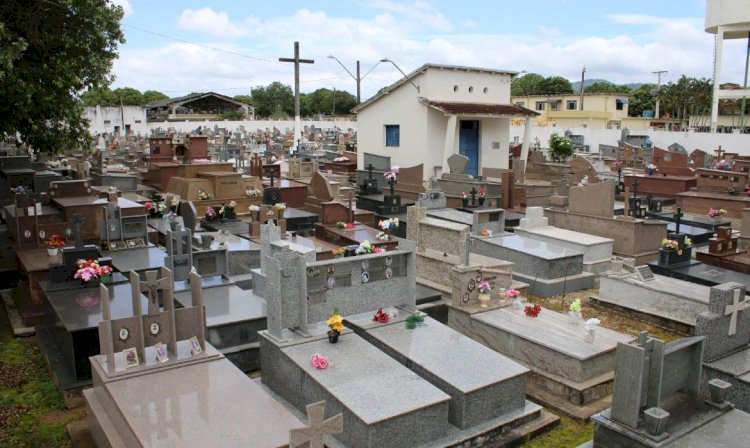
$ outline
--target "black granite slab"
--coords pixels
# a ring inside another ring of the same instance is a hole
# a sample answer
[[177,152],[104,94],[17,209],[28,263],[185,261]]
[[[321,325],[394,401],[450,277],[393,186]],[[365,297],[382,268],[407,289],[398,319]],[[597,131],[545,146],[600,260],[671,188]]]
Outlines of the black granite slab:
[[[89,357],[100,353],[98,324],[103,320],[99,288],[80,288],[49,292],[45,294],[45,305],[47,309],[47,320],[37,327],[37,332],[45,332],[49,337],[48,343],[41,345],[48,359],[60,358],[64,361],[62,365],[52,365],[52,369],[65,371],[57,378],[66,377],[78,381],[91,379]],[[121,283],[110,287],[110,304],[113,320],[133,315],[130,283]],[[147,309],[148,298],[141,293],[141,305],[143,310]]]
[[[712,230],[707,229],[703,227],[698,227],[690,225],[681,224],[680,225],[680,233],[689,236],[693,243],[693,245],[698,245],[707,244],[710,238],[712,238],[715,232]],[[676,230],[676,223],[672,222],[667,222],[667,231],[668,235],[674,235]]]
[[166,252],[154,246],[143,248],[137,248],[115,251],[101,251],[102,256],[111,258],[113,267],[120,272],[126,273],[132,270],[139,272],[150,270],[155,270],[164,266]]
[[[741,284],[750,285],[750,275],[737,272],[699,262],[694,261],[688,264],[676,266],[666,266],[653,262],[648,263],[649,267],[655,273],[711,287],[728,282],[736,282]],[[750,295],[750,287],[746,293]]]
[[[686,213],[684,213],[680,220],[681,224],[680,228],[682,231],[683,225],[685,225],[707,229],[715,231],[716,227],[725,226],[731,226],[731,221],[724,218],[711,218],[706,215],[705,216]],[[664,221],[675,222],[674,213],[672,210],[667,212],[661,212],[657,213],[653,212],[647,212],[647,216]]]

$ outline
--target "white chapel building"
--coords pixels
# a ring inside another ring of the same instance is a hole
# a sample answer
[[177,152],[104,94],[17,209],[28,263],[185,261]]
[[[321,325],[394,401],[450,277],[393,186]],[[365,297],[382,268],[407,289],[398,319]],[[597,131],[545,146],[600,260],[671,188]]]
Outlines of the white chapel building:
[[[473,175],[481,174],[481,167],[508,168],[510,122],[512,118],[525,117],[528,126],[530,119],[538,114],[531,110],[510,104],[510,85],[517,72],[499,70],[434,64],[425,64],[356,107],[358,127],[358,169],[364,169],[364,153],[391,157],[391,165],[407,167],[424,163],[424,180],[447,171],[447,158],[456,152],[470,159],[465,173]],[[524,150],[528,149],[528,132],[524,142]]]

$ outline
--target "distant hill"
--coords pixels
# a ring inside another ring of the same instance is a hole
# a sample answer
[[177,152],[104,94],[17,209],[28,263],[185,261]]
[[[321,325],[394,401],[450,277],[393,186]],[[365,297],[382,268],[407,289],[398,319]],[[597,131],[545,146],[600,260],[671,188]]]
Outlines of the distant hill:
[[[583,82],[585,86],[589,86],[595,83],[600,82],[607,82],[611,83],[613,82],[603,79],[587,79]],[[571,83],[573,88],[574,92],[579,92],[581,83],[582,82],[579,81]],[[642,85],[644,83],[629,83],[624,85],[632,90]],[[612,83],[615,84],[617,83]]]

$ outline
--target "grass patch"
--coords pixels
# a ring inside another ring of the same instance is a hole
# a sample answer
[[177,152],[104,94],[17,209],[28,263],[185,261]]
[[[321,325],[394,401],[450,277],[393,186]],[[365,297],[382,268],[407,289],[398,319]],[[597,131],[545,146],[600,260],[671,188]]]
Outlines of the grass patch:
[[33,338],[25,339],[6,337],[0,343],[0,363],[3,367],[0,371],[0,446],[15,447],[43,447],[47,448],[70,447],[70,441],[64,426],[76,417],[62,413],[63,417],[54,421],[45,421],[45,415],[52,413],[59,413],[65,409],[64,402],[61,395],[56,388],[47,372],[43,357]]
[[594,422],[583,423],[562,415],[560,423],[557,427],[523,444],[523,448],[574,448],[592,439],[594,430]]

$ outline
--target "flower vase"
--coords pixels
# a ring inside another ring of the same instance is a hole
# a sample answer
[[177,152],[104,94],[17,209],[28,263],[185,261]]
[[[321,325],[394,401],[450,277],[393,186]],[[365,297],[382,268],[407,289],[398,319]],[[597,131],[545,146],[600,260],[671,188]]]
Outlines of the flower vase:
[[478,201],[480,207],[484,206],[485,201],[485,197],[480,197],[479,196]]
[[111,274],[105,274],[100,277],[100,282],[104,284],[106,284],[110,282],[111,278]]
[[586,328],[584,338],[585,342],[592,343],[594,342],[595,336],[595,332],[596,328],[594,327],[592,328]]
[[569,311],[568,313],[569,321],[572,325],[576,325],[576,326],[580,325],[583,321],[582,314],[579,312]]
[[647,170],[648,176],[653,176],[654,172],[654,169],[649,169]]
[[337,343],[340,335],[340,332],[336,330],[329,330],[327,334],[329,342],[333,344]]
[[175,221],[169,221],[170,228],[173,232],[177,231],[177,224],[179,224]]
[[524,300],[522,300],[521,296],[517,296],[513,298],[513,306],[514,308],[519,310],[523,310],[524,306]]
[[491,297],[489,293],[481,293],[478,295],[478,299],[481,308],[487,308],[491,301]]
[[58,247],[48,247],[47,251],[49,256],[53,257],[57,256],[58,252]]
[[462,198],[462,207],[466,208],[468,205],[468,198]]

